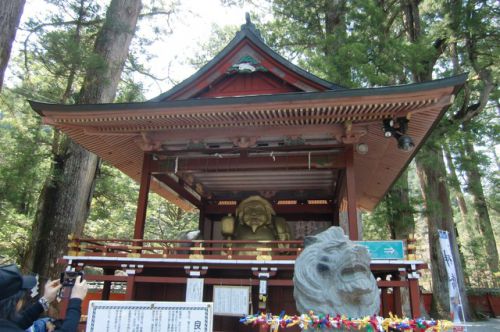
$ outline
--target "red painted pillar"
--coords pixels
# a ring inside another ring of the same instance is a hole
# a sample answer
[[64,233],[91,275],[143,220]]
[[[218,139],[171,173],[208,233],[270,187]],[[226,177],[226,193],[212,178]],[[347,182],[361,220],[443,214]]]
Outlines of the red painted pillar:
[[[103,290],[101,296],[101,300],[108,300],[110,299],[111,291],[111,281],[104,281]],[[113,269],[104,269],[104,275],[113,275],[114,271]]]
[[358,240],[358,225],[356,203],[357,200],[356,195],[356,187],[354,165],[354,148],[352,144],[350,144],[345,146],[346,173],[346,180],[347,202],[347,210],[349,230],[349,239],[354,241]]
[[[402,298],[401,287],[397,286],[399,287],[393,287],[394,311],[397,316],[402,317],[403,317],[403,307]],[[394,275],[394,279],[400,281],[406,281],[406,271],[404,268],[400,268],[399,270],[398,268],[398,273]],[[406,314],[405,312],[405,316],[407,316]]]
[[412,318],[418,318],[421,316],[420,307],[420,293],[418,280],[419,279],[408,276],[409,292],[410,302]]
[[387,287],[385,287],[381,289],[381,296],[382,312],[382,316],[384,317],[388,317],[390,309],[389,311],[388,295],[388,291]]
[[211,238],[207,238],[206,234],[205,233],[205,210],[206,202],[204,198],[202,198],[200,204],[199,213],[198,228],[202,235],[202,239],[207,239],[211,240]]
[[144,153],[139,195],[136,213],[135,227],[134,230],[134,239],[143,239],[148,199],[151,177],[151,171],[152,155],[150,154]]
[[125,300],[129,301],[134,300],[135,290],[135,273],[133,274],[128,274],[127,281],[127,287],[125,296]]

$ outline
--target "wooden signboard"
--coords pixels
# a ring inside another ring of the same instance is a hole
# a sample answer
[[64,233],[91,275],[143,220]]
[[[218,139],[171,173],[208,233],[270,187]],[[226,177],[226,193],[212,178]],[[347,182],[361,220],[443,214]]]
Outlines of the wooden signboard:
[[213,303],[160,302],[132,301],[90,301],[86,332],[120,332],[124,331],[135,332],[159,332],[163,331],[176,332],[212,332],[213,326]]

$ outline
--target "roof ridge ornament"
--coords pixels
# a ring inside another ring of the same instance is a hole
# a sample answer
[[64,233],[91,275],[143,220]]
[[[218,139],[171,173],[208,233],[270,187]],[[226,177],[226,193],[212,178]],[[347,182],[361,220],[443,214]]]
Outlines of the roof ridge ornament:
[[255,24],[251,22],[250,13],[246,12],[245,15],[245,19],[246,23],[242,25],[241,26],[241,31],[242,31],[246,30],[251,32],[260,39],[262,39],[262,37],[259,29],[256,28]]
[[258,71],[268,72],[268,69],[264,67],[261,63],[249,55],[244,55],[246,56],[241,57],[238,62],[233,64],[232,66],[228,68],[226,72],[227,74],[242,73],[252,73]]

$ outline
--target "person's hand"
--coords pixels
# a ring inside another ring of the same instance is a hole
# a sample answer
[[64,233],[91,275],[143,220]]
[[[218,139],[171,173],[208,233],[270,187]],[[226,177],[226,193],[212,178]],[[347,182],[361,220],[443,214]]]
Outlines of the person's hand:
[[78,276],[72,289],[71,294],[71,298],[78,298],[82,300],[86,297],[88,289],[87,281],[85,280],[82,281],[82,276]]
[[46,332],[54,332],[56,328],[56,326],[54,324],[51,320],[48,320],[46,323],[45,329],[46,327]]
[[57,279],[50,281],[52,280],[47,281],[47,282],[44,287],[44,292],[43,296],[49,303],[53,302],[56,298],[57,294],[59,290],[62,286],[59,280]]

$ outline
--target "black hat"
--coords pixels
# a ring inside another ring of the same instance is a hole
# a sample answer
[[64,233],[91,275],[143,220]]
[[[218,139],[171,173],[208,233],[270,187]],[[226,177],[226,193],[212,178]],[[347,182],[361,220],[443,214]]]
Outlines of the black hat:
[[37,280],[35,276],[26,275],[24,276],[21,274],[18,268],[15,264],[0,266],[0,301],[10,297],[14,295],[19,291],[23,289],[30,289],[34,288],[37,284]]

